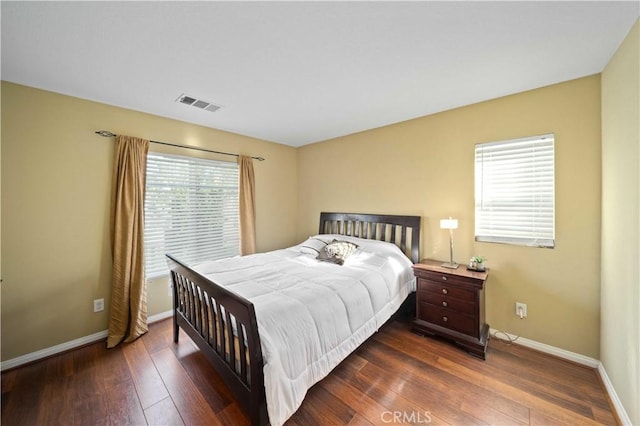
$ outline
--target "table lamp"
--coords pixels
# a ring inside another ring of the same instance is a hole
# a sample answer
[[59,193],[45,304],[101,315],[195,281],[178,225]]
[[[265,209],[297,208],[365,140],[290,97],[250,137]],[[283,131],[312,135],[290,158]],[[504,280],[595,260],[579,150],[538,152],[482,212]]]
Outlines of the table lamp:
[[440,219],[440,229],[448,229],[450,234],[450,263],[444,263],[440,266],[447,268],[452,269],[457,269],[459,265],[453,261],[453,230],[458,228],[458,220],[450,217],[447,219]]

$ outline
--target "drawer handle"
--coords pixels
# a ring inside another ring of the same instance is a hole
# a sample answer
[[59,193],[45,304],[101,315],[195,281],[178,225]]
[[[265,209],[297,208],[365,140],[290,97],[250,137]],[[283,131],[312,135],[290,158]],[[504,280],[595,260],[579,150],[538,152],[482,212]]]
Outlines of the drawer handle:
[[447,316],[443,316],[442,318],[443,322],[448,322],[448,318]]
[[447,281],[447,277],[446,276],[442,276],[442,280],[445,281]]
[[448,305],[449,304],[445,301],[443,301],[442,304],[443,307],[447,307]]
[[443,294],[448,294],[448,290],[445,288],[443,288],[442,291]]

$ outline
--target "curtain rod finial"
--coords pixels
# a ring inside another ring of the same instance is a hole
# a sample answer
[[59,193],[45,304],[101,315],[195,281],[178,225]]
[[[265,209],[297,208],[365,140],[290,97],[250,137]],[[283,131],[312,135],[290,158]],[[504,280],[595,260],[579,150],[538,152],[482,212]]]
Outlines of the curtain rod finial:
[[104,137],[113,137],[117,136],[117,135],[109,131],[104,130],[100,130],[95,132],[97,134]]

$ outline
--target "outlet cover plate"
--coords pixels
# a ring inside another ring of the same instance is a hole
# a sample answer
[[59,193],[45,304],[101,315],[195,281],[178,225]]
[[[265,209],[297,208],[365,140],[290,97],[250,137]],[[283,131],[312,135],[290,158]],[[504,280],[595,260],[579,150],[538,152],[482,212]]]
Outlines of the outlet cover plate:
[[93,302],[93,308],[94,312],[99,312],[104,310],[104,299],[102,298],[100,299],[95,299]]
[[522,310],[522,318],[526,318],[527,316],[527,306],[525,303],[517,302],[515,304],[515,315],[519,317],[520,317],[520,310]]

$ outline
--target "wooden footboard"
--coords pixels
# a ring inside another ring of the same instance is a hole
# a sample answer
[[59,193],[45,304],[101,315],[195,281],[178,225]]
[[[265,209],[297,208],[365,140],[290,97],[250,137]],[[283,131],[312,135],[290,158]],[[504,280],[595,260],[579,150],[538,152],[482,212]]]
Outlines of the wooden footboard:
[[[253,425],[263,425],[269,422],[266,405],[263,370],[264,365],[254,307],[252,302],[229,291],[201,275],[171,256],[167,254],[173,287],[174,309],[174,341],[178,342],[179,326],[187,333],[209,360],[233,393],[244,412],[248,414]],[[322,212],[320,220],[320,234],[332,233],[386,241],[396,244],[414,263],[419,260],[420,216],[379,215],[348,213],[330,213]]]
[[248,414],[253,425],[263,425],[268,423],[264,386],[263,367],[263,360],[254,307],[251,302],[217,285],[171,256],[167,254],[173,287],[174,313],[174,341],[178,342],[179,326],[185,331],[209,360],[233,393],[244,412]]

